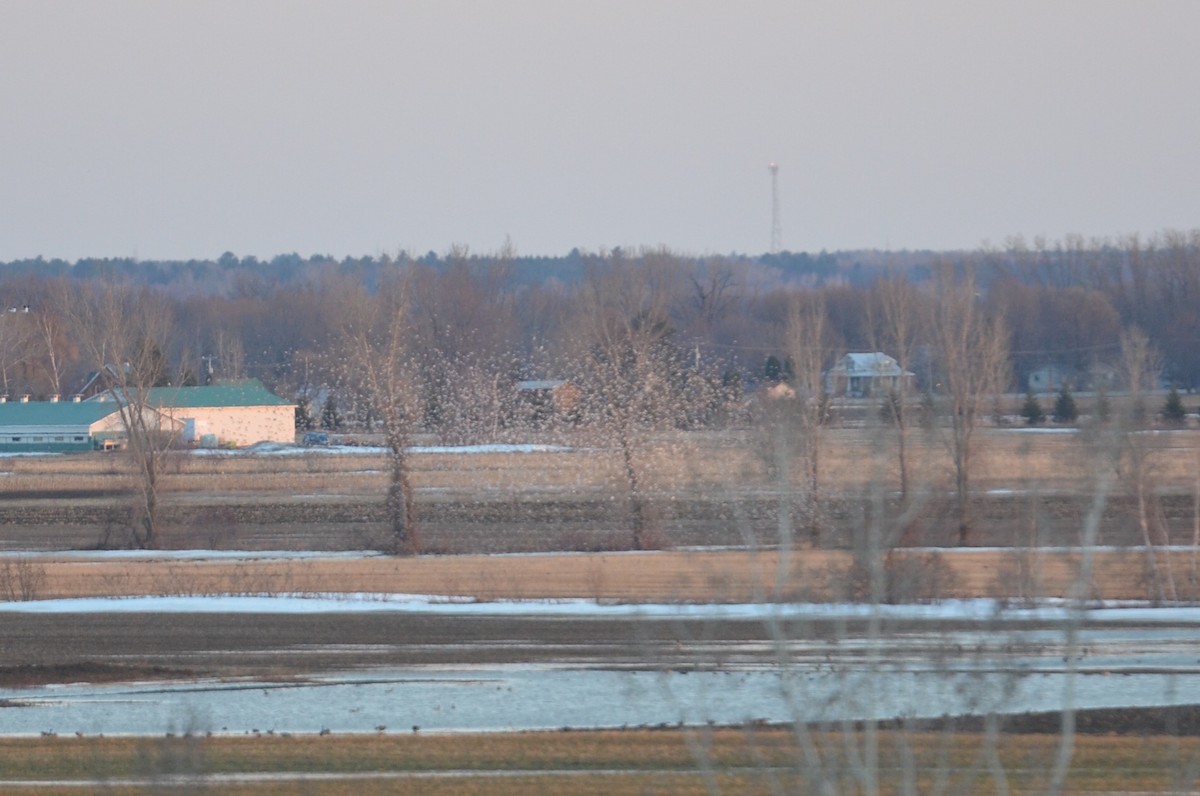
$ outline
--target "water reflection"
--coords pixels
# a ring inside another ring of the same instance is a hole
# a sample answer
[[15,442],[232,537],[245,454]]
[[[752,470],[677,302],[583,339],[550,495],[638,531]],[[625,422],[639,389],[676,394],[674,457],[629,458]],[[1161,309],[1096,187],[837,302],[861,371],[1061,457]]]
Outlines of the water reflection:
[[[65,733],[118,734],[289,732],[301,733],[332,732],[492,731],[568,727],[612,727],[669,724],[738,723],[749,721],[828,720],[936,716],[951,714],[1053,710],[1061,706],[1065,671],[1009,671],[979,667],[952,668],[891,666],[875,669],[839,666],[755,667],[717,671],[586,669],[536,665],[342,673],[302,682],[204,681],[110,685],[76,685],[0,691],[0,732],[11,734]],[[1170,673],[1089,669],[1076,675],[1076,703],[1079,708],[1184,704],[1200,702],[1200,674],[1190,671]]]

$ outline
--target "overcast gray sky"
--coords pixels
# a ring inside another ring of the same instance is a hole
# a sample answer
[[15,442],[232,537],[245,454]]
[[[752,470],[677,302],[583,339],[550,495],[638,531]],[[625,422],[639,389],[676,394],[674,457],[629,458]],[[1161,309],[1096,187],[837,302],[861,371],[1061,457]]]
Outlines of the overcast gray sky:
[[571,249],[664,244],[689,254],[767,251],[771,240],[770,160],[778,161],[783,247],[796,251],[855,248],[973,248],[1015,236],[1111,236],[1200,227],[1200,1],[928,2],[513,0],[490,2],[45,1],[0,0],[0,260],[27,257],[137,256],[143,259],[326,253],[336,256],[445,250],[458,243],[485,254],[510,239],[521,254],[563,254]]

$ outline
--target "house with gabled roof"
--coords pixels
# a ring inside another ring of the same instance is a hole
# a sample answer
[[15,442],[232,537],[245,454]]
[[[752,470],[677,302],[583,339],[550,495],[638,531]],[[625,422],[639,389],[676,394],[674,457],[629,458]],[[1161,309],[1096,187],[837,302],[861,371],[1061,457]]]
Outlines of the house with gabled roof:
[[881,352],[866,353],[850,353],[843,356],[825,375],[825,390],[830,396],[858,398],[885,395],[893,391],[901,392],[910,390],[915,374],[902,369],[895,359]]
[[559,379],[547,379],[543,380],[522,380],[515,383],[517,418],[536,427],[556,419],[560,420],[572,417],[578,411],[583,391],[571,381]]

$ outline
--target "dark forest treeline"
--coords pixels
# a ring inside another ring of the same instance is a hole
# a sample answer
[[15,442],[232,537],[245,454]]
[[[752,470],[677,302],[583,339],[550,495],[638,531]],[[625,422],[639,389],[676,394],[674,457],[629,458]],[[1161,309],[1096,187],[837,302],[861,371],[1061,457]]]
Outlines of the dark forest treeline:
[[[827,366],[842,352],[889,349],[879,302],[880,285],[899,279],[915,288],[915,300],[929,302],[934,271],[947,266],[973,272],[981,309],[1005,322],[1010,354],[1009,389],[1024,391],[1030,374],[1045,367],[1067,374],[1077,388],[1087,388],[1098,369],[1117,363],[1122,332],[1139,327],[1159,354],[1162,380],[1189,389],[1200,386],[1200,230],[1101,242],[1072,238],[1052,244],[1011,240],[1003,247],[967,252],[858,252],[686,256],[662,248],[570,253],[561,257],[522,257],[509,250],[477,255],[459,247],[442,254],[344,258],[287,254],[264,260],[227,253],[216,259],[168,262],[125,259],[25,260],[0,264],[0,390],[10,394],[70,394],[92,369],[65,314],[69,295],[115,284],[146,292],[170,317],[170,338],[153,341],[169,362],[173,381],[256,376],[284,395],[339,382],[337,346],[365,300],[396,273],[406,273],[411,293],[410,336],[422,351],[426,375],[446,388],[524,378],[578,378],[589,368],[585,330],[598,328],[588,320],[598,312],[624,312],[657,325],[674,348],[677,367],[745,386],[763,380],[765,362],[786,357],[788,314],[798,296],[819,296],[827,324],[819,348]],[[939,366],[917,332],[911,365],[924,389],[935,386]],[[628,289],[604,281],[604,273],[624,270],[647,276],[622,302],[600,301],[598,292]]]
[[[563,256],[517,256],[513,254],[471,254],[458,247],[443,255],[432,251],[417,257],[407,254],[338,258],[318,253],[305,258],[296,253],[282,254],[263,261],[253,256],[240,258],[230,251],[213,260],[165,261],[128,258],[83,258],[73,263],[60,259],[36,258],[0,263],[0,273],[8,277],[26,276],[53,278],[127,280],[141,284],[161,286],[182,293],[199,293],[229,296],[261,283],[275,286],[308,282],[331,270],[355,275],[368,285],[377,284],[381,273],[396,264],[415,263],[440,271],[463,259],[483,268],[503,259],[513,285],[531,285],[552,281],[568,284],[580,282],[592,255],[576,249]],[[736,255],[687,258],[699,264],[713,259],[760,271],[758,279],[817,285],[830,281],[868,282],[879,268],[879,255],[873,252],[821,253],[817,254],[783,252],[752,257]],[[931,255],[889,255],[906,265],[926,259]],[[622,256],[622,249],[618,248],[604,254]]]

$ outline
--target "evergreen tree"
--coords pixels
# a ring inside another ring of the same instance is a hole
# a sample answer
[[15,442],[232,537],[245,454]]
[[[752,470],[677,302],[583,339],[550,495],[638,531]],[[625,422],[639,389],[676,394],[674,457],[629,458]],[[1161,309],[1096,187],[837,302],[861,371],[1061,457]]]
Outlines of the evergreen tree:
[[1032,390],[1028,390],[1025,400],[1020,413],[1025,420],[1027,425],[1034,426],[1041,424],[1046,420],[1046,416],[1038,399]]
[[1056,399],[1053,414],[1053,418],[1054,422],[1062,424],[1071,423],[1075,422],[1078,416],[1078,411],[1076,403],[1068,385],[1064,383]]
[[312,414],[311,402],[308,396],[303,395],[298,398],[297,403],[295,421],[295,426],[298,431],[306,432],[314,429],[317,424]]
[[340,429],[342,425],[342,418],[337,406],[336,397],[330,393],[323,406],[321,412],[321,428],[332,431]]
[[769,382],[778,382],[783,380],[783,366],[780,360],[774,355],[769,355],[765,361],[764,370],[764,377]]
[[1186,411],[1183,405],[1181,397],[1176,387],[1172,386],[1164,405],[1161,413],[1164,421],[1169,424],[1174,425],[1183,425],[1186,420]]
[[785,358],[782,364],[782,371],[781,375],[782,381],[789,383],[789,384],[794,383],[796,374],[795,365],[791,356]]

